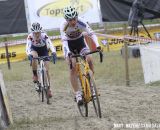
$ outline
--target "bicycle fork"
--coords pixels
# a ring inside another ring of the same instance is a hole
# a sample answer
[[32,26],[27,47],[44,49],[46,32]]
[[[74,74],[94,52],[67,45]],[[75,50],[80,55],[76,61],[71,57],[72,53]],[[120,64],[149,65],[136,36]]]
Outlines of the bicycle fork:
[[82,88],[82,89],[84,100],[87,104],[90,100],[91,102],[92,97],[91,99],[91,91],[89,82],[88,78],[86,74],[82,74],[79,70],[78,72],[80,81]]

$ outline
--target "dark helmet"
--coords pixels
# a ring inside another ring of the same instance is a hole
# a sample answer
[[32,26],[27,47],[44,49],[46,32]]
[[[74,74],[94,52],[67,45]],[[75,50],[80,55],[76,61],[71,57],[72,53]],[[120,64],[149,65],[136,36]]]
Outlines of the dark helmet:
[[31,31],[34,32],[41,32],[42,30],[42,28],[38,22],[34,22],[32,25]]

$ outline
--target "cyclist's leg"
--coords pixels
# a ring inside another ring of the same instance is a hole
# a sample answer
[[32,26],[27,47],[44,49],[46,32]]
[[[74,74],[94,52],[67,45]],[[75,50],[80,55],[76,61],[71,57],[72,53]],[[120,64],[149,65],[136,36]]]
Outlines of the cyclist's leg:
[[[75,66],[76,62],[75,64],[75,59],[72,58],[72,69],[70,69],[70,79],[72,87],[75,93],[76,92],[79,90],[78,83],[77,75]],[[70,65],[68,58],[67,60],[68,64]]]
[[94,75],[94,70],[93,59],[91,55],[87,55],[86,58],[90,68],[92,71]]
[[[75,95],[77,103],[80,104],[82,104],[82,94],[79,88],[78,82],[77,71],[76,73],[76,69],[75,65],[76,67],[76,63],[75,59],[72,58],[72,69],[70,69],[70,81]],[[67,62],[70,66],[69,58],[67,58]]]
[[[94,68],[92,55],[87,55],[86,58],[90,68],[94,74]],[[87,45],[86,47],[85,47],[81,50],[80,54],[84,54],[91,51],[90,50]]]
[[[32,62],[32,66],[33,76],[33,80],[34,82],[38,81],[37,70],[37,60],[33,59]],[[32,52],[31,50],[31,54],[34,58],[37,57],[38,57],[38,53],[37,52],[33,50]]]
[[[70,68],[70,81],[73,89],[76,96],[77,103],[80,105],[83,103],[82,100],[82,92],[80,90],[78,83],[78,79],[76,69],[75,65],[76,67],[76,61],[73,57],[72,59],[72,66],[73,66],[71,70]],[[70,51],[76,54],[78,53],[79,54],[82,48],[86,47],[85,43],[84,42],[84,38],[83,36],[78,39],[69,41],[68,40],[68,44]],[[70,64],[68,61],[69,65],[70,65]],[[69,62],[69,59],[68,60]]]

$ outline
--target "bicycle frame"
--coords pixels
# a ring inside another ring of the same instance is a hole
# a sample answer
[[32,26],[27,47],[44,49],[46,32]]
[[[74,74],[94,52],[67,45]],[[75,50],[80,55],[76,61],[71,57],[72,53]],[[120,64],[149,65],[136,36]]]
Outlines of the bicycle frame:
[[[87,55],[94,53],[99,52],[100,56],[100,61],[101,63],[103,59],[103,55],[101,51],[95,50],[97,51],[93,51],[85,54],[86,55],[81,55],[77,54],[72,56],[72,58],[76,58],[76,70],[77,74],[79,77],[81,84],[84,98],[86,103],[87,103],[92,100],[91,90],[90,85],[88,78],[89,71],[91,71],[89,65],[87,61],[86,56]],[[78,57],[82,58],[81,59],[81,61],[79,61]],[[72,68],[72,63],[71,61],[70,68]],[[83,72],[81,68],[83,67]]]
[[88,104],[91,100],[93,102],[93,106],[96,114],[100,119],[101,117],[101,111],[100,104],[98,96],[100,94],[98,94],[94,78],[92,70],[91,70],[88,62],[86,56],[87,55],[94,53],[99,52],[100,58],[100,62],[104,61],[103,60],[103,54],[101,50],[95,50],[97,51],[93,51],[83,54],[82,56],[81,54],[69,55],[70,63],[70,69],[72,69],[72,62],[71,58],[76,58],[76,62],[75,66],[76,72],[80,82],[82,90],[83,95],[83,104],[78,106],[79,111],[83,118],[88,116]]
[[53,56],[41,56],[43,57],[32,58],[38,60],[37,71],[38,76],[38,80],[37,85],[38,85],[40,90],[39,93],[39,97],[41,92],[42,96],[42,103],[44,100],[44,93],[46,94],[47,102],[47,104],[49,104],[49,100],[48,91],[50,87],[50,84],[48,75],[46,69],[45,64],[44,60],[45,62],[45,58],[50,58]]
[[[79,77],[81,83],[82,89],[83,93],[84,91],[83,95],[86,103],[90,102],[91,98],[92,100],[91,94],[90,85],[88,80],[87,77],[88,74],[90,69],[89,66],[89,65],[85,57],[81,57],[82,60],[79,62],[78,57],[76,57],[76,71]],[[83,70],[82,72],[82,68],[83,66]]]
[[[40,81],[41,85],[41,89],[42,89],[46,86],[43,84],[45,84],[43,80],[44,78],[43,79],[43,74],[41,73],[46,73],[46,69],[45,66],[43,58],[42,60],[41,58],[39,62],[38,60],[38,64],[37,68],[38,72],[38,76],[39,80],[37,81]],[[49,82],[47,77],[46,79],[47,81],[46,82],[48,83],[46,83],[49,87]]]

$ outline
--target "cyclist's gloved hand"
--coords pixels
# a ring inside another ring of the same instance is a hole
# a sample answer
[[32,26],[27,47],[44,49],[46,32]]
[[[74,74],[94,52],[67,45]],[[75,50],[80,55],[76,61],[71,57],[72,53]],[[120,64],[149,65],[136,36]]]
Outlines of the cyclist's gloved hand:
[[28,60],[32,61],[33,55],[29,54],[28,56]]
[[70,57],[71,59],[72,54],[70,51],[68,54],[69,59]]
[[53,61],[54,65],[57,59],[57,55],[56,52],[54,52],[52,53]]
[[99,51],[102,51],[101,45],[100,47],[99,45],[96,49]]

